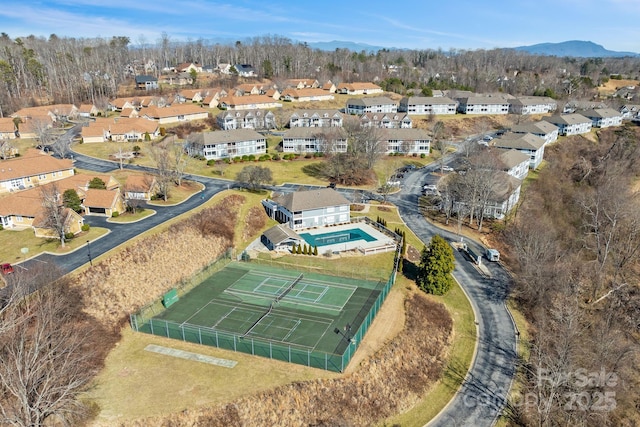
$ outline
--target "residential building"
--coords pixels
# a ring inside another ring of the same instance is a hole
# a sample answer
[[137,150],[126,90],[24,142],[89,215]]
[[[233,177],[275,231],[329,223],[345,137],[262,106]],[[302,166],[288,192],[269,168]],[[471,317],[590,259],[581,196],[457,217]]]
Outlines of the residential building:
[[521,124],[512,126],[510,130],[514,133],[523,134],[530,133],[544,139],[545,141],[545,146],[557,141],[559,129],[556,125],[544,120],[542,120],[537,122]]
[[276,128],[276,118],[273,112],[266,110],[238,110],[234,111],[223,111],[216,116],[218,126],[223,130],[244,129],[256,129],[260,130],[267,129],[272,129]]
[[82,203],[85,210],[85,215],[92,215],[112,217],[114,213],[120,214],[126,210],[124,201],[119,189],[112,190],[102,189],[87,189],[84,194],[84,198]]
[[159,85],[158,84],[158,80],[155,76],[147,75],[139,75],[135,77],[135,83],[136,89],[140,89],[149,90],[158,89]]
[[530,155],[527,154],[516,149],[496,149],[499,162],[503,165],[503,171],[512,176],[521,180],[523,180],[528,174],[530,167]]
[[301,237],[285,224],[278,224],[264,231],[261,237],[261,241],[269,250],[289,252],[293,249],[294,245],[298,245],[307,243]]
[[327,91],[330,93],[336,93],[337,89],[336,85],[329,80],[324,84],[322,85],[322,89]]
[[[121,117],[112,120],[112,122],[108,128],[108,139],[115,142],[122,141],[127,141],[131,142],[142,141],[146,140],[146,136],[148,133],[150,139],[154,139],[160,136],[160,122],[141,118],[127,118]],[[100,124],[96,122],[95,126]]]
[[313,110],[297,110],[292,113],[289,120],[289,128],[300,127],[342,127],[343,123],[343,115],[338,109],[327,109]]
[[235,64],[234,67],[240,77],[256,77],[257,75],[256,71],[255,70],[251,65],[247,64]]
[[401,153],[406,155],[417,154],[423,154],[428,155],[430,152],[430,147],[431,139],[429,135],[425,130],[410,128],[400,128],[398,129],[390,128],[383,130],[382,139],[385,149],[385,153]]
[[163,108],[153,107],[149,107],[141,110],[139,114],[146,119],[156,121],[160,124],[172,123],[186,121],[202,120],[208,118],[209,112],[196,105],[190,104],[178,104]]
[[73,161],[69,159],[58,159],[34,149],[29,149],[23,156],[0,161],[0,193],[4,193],[22,190],[62,179],[74,175]]
[[256,84],[246,83],[244,84],[240,84],[233,88],[232,92],[234,96],[260,95],[265,94],[266,88],[262,85]]
[[562,112],[563,114],[568,113],[574,113],[580,110],[584,110],[602,108],[608,108],[608,105],[602,102],[592,100],[588,101],[570,100],[565,105]]
[[207,160],[240,157],[246,155],[260,155],[266,153],[266,138],[262,135],[251,129],[239,129],[235,130],[203,132],[195,134],[186,146],[187,151],[191,156],[199,155],[204,156]]
[[9,117],[7,118],[0,118],[0,140],[4,140],[15,139],[17,135],[17,131],[15,123],[13,118]]
[[471,96],[473,97],[459,98],[459,102],[457,111],[463,114],[509,114],[509,109],[510,101],[502,97],[482,96]]
[[97,116],[99,112],[98,108],[95,105],[91,104],[81,104],[78,110],[78,116],[81,117],[85,118]]
[[515,114],[527,115],[532,114],[545,114],[553,112],[557,109],[557,103],[553,98],[542,96],[520,96],[510,101],[510,113]]
[[284,133],[282,142],[283,152],[288,153],[326,153],[347,152],[347,138],[346,134],[342,128],[335,127],[331,128],[323,127],[293,127]]
[[592,125],[592,120],[580,114],[574,113],[570,113],[570,114],[554,115],[542,119],[558,127],[558,134],[566,136],[588,133],[591,131]]
[[620,126],[622,123],[623,116],[621,112],[611,108],[601,108],[597,109],[586,110],[580,111],[580,114],[592,120],[592,127],[605,128],[615,126]]
[[398,112],[396,113],[364,113],[360,118],[360,122],[361,126],[366,127],[389,128],[389,129],[396,128],[412,128],[413,121],[407,113],[402,113]]
[[158,186],[156,178],[152,175],[144,174],[146,175],[129,175],[126,180],[124,187],[125,200],[142,200],[149,201],[157,190]]
[[76,117],[78,113],[78,108],[72,104],[52,104],[54,105],[22,108],[10,116],[13,118],[18,117],[25,121],[39,119],[45,116],[49,116],[52,123],[53,122],[62,122]]
[[199,73],[203,71],[201,65],[196,62],[197,63],[191,62],[187,62],[179,64],[175,68],[174,66],[174,71],[178,73],[189,73],[193,71],[197,73]]
[[353,83],[342,83],[338,85],[336,89],[336,93],[342,94],[355,95],[369,95],[383,93],[383,91],[381,87],[373,83],[365,82],[355,82]]
[[248,96],[241,96],[237,97],[229,96],[223,97],[219,99],[219,108],[229,110],[243,110],[262,109],[281,108],[283,104],[276,102],[275,99],[266,95],[250,95]]
[[293,89],[289,88],[284,90],[281,94],[280,98],[284,101],[295,102],[327,101],[334,99],[334,95],[329,92],[319,88]]
[[398,104],[394,101],[387,97],[370,97],[368,98],[352,98],[347,101],[346,106],[346,113],[349,114],[361,115],[365,113],[395,113],[398,109]]
[[498,138],[494,138],[491,142],[491,146],[506,149],[515,149],[529,156],[529,166],[531,169],[535,169],[539,166],[543,159],[544,153],[545,140],[542,138],[529,133],[525,134],[506,134]]
[[318,80],[314,79],[287,79],[284,83],[283,89],[289,88],[298,89],[319,88],[320,86]]
[[431,97],[416,96],[412,97],[405,97],[401,99],[398,108],[398,112],[405,112],[411,115],[445,115],[456,114],[457,107],[458,103],[450,98],[446,97]]
[[293,192],[269,199],[263,200],[262,203],[268,215],[280,223],[288,225],[292,230],[348,223],[350,222],[350,201],[332,188],[322,188],[305,191],[299,191]]
[[623,120],[637,120],[640,116],[640,104],[624,104],[620,109],[620,113],[622,114]]
[[[522,180],[510,175],[503,171],[495,171],[493,177],[490,178],[493,183],[489,196],[483,210],[483,217],[486,219],[504,219],[505,216],[514,209],[518,202],[521,190]],[[463,199],[453,200],[454,211],[465,211],[460,207],[468,205]]]

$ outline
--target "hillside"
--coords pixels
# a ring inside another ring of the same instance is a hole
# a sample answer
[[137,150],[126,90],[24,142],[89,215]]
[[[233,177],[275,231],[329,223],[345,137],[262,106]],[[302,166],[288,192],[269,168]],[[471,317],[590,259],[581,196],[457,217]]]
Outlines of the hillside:
[[563,57],[581,57],[585,58],[606,57],[638,57],[639,53],[629,52],[621,52],[608,50],[601,45],[588,41],[573,40],[557,43],[544,43],[527,46],[522,46],[514,48],[514,50],[537,55],[543,55]]

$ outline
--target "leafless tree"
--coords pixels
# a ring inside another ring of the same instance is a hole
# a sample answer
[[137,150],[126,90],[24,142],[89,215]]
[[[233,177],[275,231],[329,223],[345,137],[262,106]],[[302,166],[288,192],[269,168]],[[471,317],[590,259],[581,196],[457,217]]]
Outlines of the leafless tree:
[[40,193],[42,208],[42,216],[40,226],[44,228],[52,230],[60,241],[62,247],[65,247],[65,235],[68,229],[72,214],[70,210],[63,205],[62,195],[59,191],[58,186],[54,182],[40,187]]
[[47,267],[38,267],[20,273],[11,285],[15,295],[5,306],[0,314],[0,410],[0,425],[39,426],[53,424],[69,425],[79,423],[86,411],[79,397],[95,374],[94,352],[88,342],[90,336],[87,324],[80,322],[75,313],[77,307],[69,301],[66,281],[54,279],[47,281],[53,275],[45,270],[54,271]]
[[154,171],[158,184],[158,192],[162,197],[164,201],[167,201],[169,197],[170,188],[173,181],[174,173],[171,156],[172,154],[167,141],[163,141],[163,142],[151,145],[149,151],[150,155],[154,162],[155,172]]

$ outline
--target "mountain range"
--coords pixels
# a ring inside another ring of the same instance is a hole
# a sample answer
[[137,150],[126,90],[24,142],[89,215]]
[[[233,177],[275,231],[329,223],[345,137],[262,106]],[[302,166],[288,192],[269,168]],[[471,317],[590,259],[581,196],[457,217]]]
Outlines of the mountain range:
[[565,57],[579,57],[583,58],[604,57],[638,57],[640,54],[632,52],[624,52],[608,50],[601,45],[588,41],[573,40],[557,43],[544,43],[527,46],[520,46],[513,49],[537,55],[543,55]]
[[[583,58],[598,57],[639,57],[640,54],[633,52],[625,52],[608,50],[601,45],[588,41],[573,40],[557,43],[544,43],[512,48],[517,51],[526,52],[535,55],[543,55],[565,57],[579,57]],[[387,48],[361,43],[334,40],[326,42],[314,42],[308,43],[309,47],[325,51],[332,51],[336,49],[347,49],[354,52],[359,52],[363,51],[370,53],[383,49],[398,50],[400,48]]]

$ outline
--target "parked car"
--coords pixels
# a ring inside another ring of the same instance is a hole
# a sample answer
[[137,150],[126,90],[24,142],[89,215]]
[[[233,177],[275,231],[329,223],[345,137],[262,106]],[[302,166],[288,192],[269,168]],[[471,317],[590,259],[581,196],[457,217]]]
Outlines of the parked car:
[[8,263],[2,263],[4,264],[0,264],[0,273],[4,275],[6,275],[10,274],[14,272],[14,269],[12,265]]
[[442,166],[441,170],[444,172],[452,172],[455,170],[451,167],[446,165],[444,166]]

